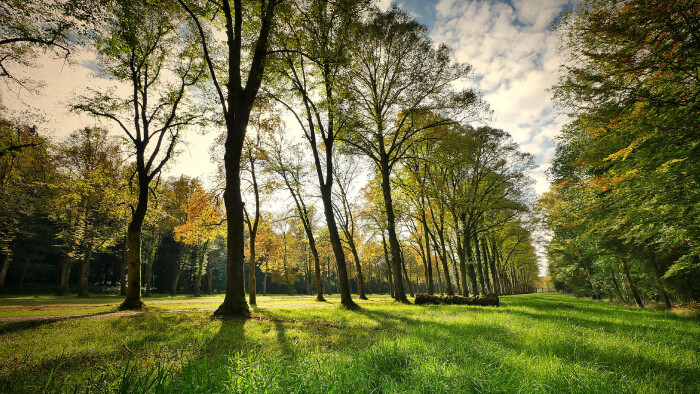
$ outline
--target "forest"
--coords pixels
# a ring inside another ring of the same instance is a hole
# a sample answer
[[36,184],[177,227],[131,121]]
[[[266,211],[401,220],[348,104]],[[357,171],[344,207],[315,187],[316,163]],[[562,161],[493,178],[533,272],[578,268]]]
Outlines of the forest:
[[[558,82],[541,88],[566,120],[554,138],[546,193],[535,192],[537,159],[514,138],[516,131],[497,127],[471,64],[456,61],[455,52],[400,3],[385,7],[373,0],[49,0],[41,2],[0,1],[0,331],[0,392],[697,392],[700,388],[700,313],[700,181],[700,0],[589,0],[553,2],[564,9],[549,28],[560,39]],[[67,135],[57,135],[43,119],[7,109],[18,92],[45,99],[42,77],[30,71],[48,57],[68,65],[83,64],[98,82],[57,103],[86,122]],[[192,140],[214,137],[204,160],[214,164],[214,173],[195,176],[174,171]],[[525,6],[517,1],[500,4],[514,9]]]
[[[87,126],[62,139],[49,138],[34,126],[5,118],[2,125],[3,150],[2,263],[0,285],[16,292],[55,289],[59,295],[118,291],[125,296],[124,309],[141,308],[142,293],[227,293],[221,313],[247,313],[246,301],[254,306],[256,293],[315,294],[321,302],[325,294],[340,293],[346,306],[353,307],[351,293],[364,300],[366,293],[388,293],[401,302],[418,292],[448,294],[512,294],[532,291],[538,270],[532,235],[534,196],[528,174],[533,158],[521,151],[507,132],[487,126],[488,108],[475,90],[455,88],[457,82],[469,81],[471,66],[450,61],[449,47],[432,42],[426,29],[397,7],[383,13],[364,1],[284,3],[268,2],[262,9],[241,7],[238,24],[205,25],[218,11],[233,17],[236,10],[195,3],[155,4],[127,1],[106,4],[100,10],[24,6],[27,12],[64,12],[51,29],[19,14],[5,34],[34,31],[43,41],[8,43],[4,78],[17,85],[32,83],[13,76],[11,67],[28,63],[41,48],[66,56],[78,27],[85,31],[78,44],[97,53],[96,71],[119,83],[125,90],[83,92],[71,104],[71,111],[86,113],[120,129],[118,136],[101,127]],[[215,179],[162,174],[170,161],[176,160],[180,133],[220,133],[209,154],[220,170]],[[214,32],[223,28],[242,42],[221,42]],[[80,6],[79,2],[58,3],[52,6]]]

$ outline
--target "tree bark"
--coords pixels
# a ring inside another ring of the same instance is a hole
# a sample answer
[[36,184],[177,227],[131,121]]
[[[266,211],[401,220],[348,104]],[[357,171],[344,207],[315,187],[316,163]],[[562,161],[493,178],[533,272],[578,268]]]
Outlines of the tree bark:
[[172,283],[171,284],[170,296],[174,296],[177,294],[177,290],[179,282],[179,278],[182,272],[183,262],[187,255],[187,247],[184,243],[180,243],[179,246],[178,256],[175,265],[175,271]]
[[471,233],[465,222],[463,241],[463,248],[465,252],[466,256],[467,264],[467,273],[469,277],[471,285],[472,294],[475,295],[478,293],[478,286],[476,273],[474,261],[472,254],[470,235]]
[[207,262],[207,267],[206,271],[208,286],[208,295],[213,295],[213,264],[212,260]]
[[627,302],[625,298],[623,296],[621,292],[616,278],[613,270],[612,267],[609,267],[609,270],[614,287],[616,293],[622,302]]
[[145,296],[150,296],[152,288],[153,282],[153,275],[152,271],[154,262],[160,243],[161,237],[157,233],[153,235],[155,238],[153,241],[154,244],[151,247],[148,260],[146,263],[145,286]]
[[250,305],[257,305],[256,294],[256,279],[255,274],[257,262],[255,242],[256,242],[256,235],[253,231],[249,231],[249,270],[248,281],[249,285],[248,290],[249,294],[248,301]]
[[428,226],[424,208],[422,206],[421,211],[421,224],[423,228],[423,236],[425,245],[426,267],[426,280],[427,292],[430,296],[434,294],[433,276],[432,268],[430,246],[430,238]]
[[627,263],[626,258],[622,257],[620,260],[622,264],[623,273],[628,283],[628,285],[635,301],[636,305],[641,308],[644,306],[630,275],[629,268]]
[[124,233],[124,240],[122,250],[122,259],[119,263],[119,294],[126,297],[126,267],[129,260],[129,237]]
[[[496,249],[495,240],[492,243],[492,250],[490,254],[490,263],[491,273],[492,279],[493,291],[496,295],[500,295],[501,291],[499,284],[499,280],[497,271],[496,266]],[[488,242],[489,241],[485,242],[485,246],[488,251]]]
[[489,275],[489,258],[486,246],[486,242],[485,238],[482,238],[480,244],[480,248],[482,255],[483,266],[484,272],[484,277],[487,290],[487,293],[494,293],[491,283]]
[[366,300],[368,299],[365,294],[364,281],[359,255],[355,244],[353,239],[349,237],[349,243],[352,255],[354,259],[358,286],[358,291],[359,299]]
[[442,295],[446,293],[442,290],[442,277],[440,274],[440,263],[438,263],[438,259],[436,255],[434,260],[435,264],[435,273],[437,274],[437,278],[438,292]]
[[58,295],[70,295],[69,285],[70,271],[72,264],[72,262],[67,253],[61,258],[61,265],[60,269],[61,269]]
[[92,242],[88,242],[84,251],[84,255],[81,263],[80,272],[80,276],[77,297],[85,297],[89,296],[88,289],[90,262],[91,260],[93,247]]
[[[128,246],[127,257],[127,267],[128,285],[126,289],[126,297],[118,309],[125,310],[131,310],[142,309],[144,304],[141,298],[141,238],[143,222],[147,212],[149,191],[148,186],[149,180],[144,169],[138,172],[138,201],[135,209],[132,214],[131,222],[129,223],[127,237]],[[139,169],[145,168],[143,150],[137,151],[137,160]]]
[[389,259],[388,251],[385,237],[384,232],[383,230],[382,233],[382,240],[384,256],[384,259],[387,265],[387,275],[389,287],[390,296],[394,299],[394,290],[392,274],[392,268]]
[[403,272],[404,277],[407,284],[408,289],[411,296],[412,297],[416,296],[415,295],[413,291],[413,287],[407,272],[405,260],[403,256],[403,251],[401,254],[401,264]]
[[201,296],[201,282],[204,275],[204,268],[206,263],[209,246],[210,241],[206,240],[200,247],[200,250],[198,250],[197,257],[197,262],[195,275],[194,292],[194,296],[197,297]]
[[0,269],[0,287],[4,286],[5,279],[9,268],[10,262],[10,255],[11,255],[9,251],[2,253],[2,266]]
[[485,286],[484,275],[480,254],[477,232],[473,230],[472,234],[474,243],[474,255],[476,259],[476,265],[479,282],[480,288],[480,294],[486,294],[487,290]]
[[383,154],[380,166],[380,170],[382,178],[382,189],[384,201],[386,218],[387,218],[387,229],[389,241],[389,248],[391,253],[392,267],[392,272],[394,280],[394,300],[404,303],[409,303],[404,290],[401,269],[401,264],[400,247],[396,233],[395,220],[389,175],[389,170],[388,157]]

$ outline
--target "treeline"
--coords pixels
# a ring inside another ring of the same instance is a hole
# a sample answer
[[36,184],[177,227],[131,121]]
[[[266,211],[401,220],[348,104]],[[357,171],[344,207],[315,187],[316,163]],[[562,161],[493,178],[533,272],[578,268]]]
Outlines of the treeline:
[[563,16],[558,27],[566,39],[564,49],[570,56],[563,75],[554,90],[559,102],[570,111],[573,120],[561,131],[551,173],[555,182],[541,204],[553,236],[548,251],[550,272],[558,289],[595,297],[607,296],[642,307],[647,300],[660,301],[670,308],[673,302],[700,300],[700,185],[697,178],[700,165],[700,19],[700,2],[696,0],[683,1],[633,0],[629,1],[585,1]]
[[[89,90],[74,99],[71,109],[103,120],[123,133],[120,145],[101,129],[85,128],[54,147],[35,133],[15,134],[22,123],[6,122],[2,161],[7,162],[3,192],[36,194],[23,207],[3,209],[3,219],[9,223],[2,242],[5,271],[18,244],[33,232],[25,227],[31,217],[50,223],[60,254],[61,290],[67,292],[70,266],[80,266],[79,294],[84,294],[91,281],[90,261],[97,252],[122,250],[122,265],[117,274],[126,296],[122,309],[141,308],[141,290],[162,279],[153,273],[159,253],[175,256],[170,263],[171,293],[177,293],[181,274],[186,273],[187,287],[197,294],[219,273],[225,277],[226,298],[216,314],[245,315],[256,294],[267,290],[268,280],[291,291],[315,293],[320,301],[328,290],[339,292],[343,306],[354,308],[351,292],[389,291],[397,301],[407,302],[407,294],[418,292],[456,294],[511,294],[531,291],[538,272],[529,223],[529,211],[533,203],[528,173],[533,159],[520,151],[507,132],[482,125],[489,112],[477,91],[458,88],[471,78],[471,66],[450,61],[450,49],[429,39],[426,28],[396,7],[382,13],[368,1],[213,2],[181,1],[164,2],[106,1],[87,8],[81,1],[56,1],[40,6],[26,4],[14,21],[25,29],[9,30],[3,34],[46,33],[44,24],[20,17],[51,8],[67,22],[39,44],[54,51],[75,44],[71,28],[87,24],[100,25],[99,33],[83,35],[82,47],[97,53],[96,74],[113,80],[121,89]],[[217,185],[207,190],[199,180],[185,177],[161,179],[161,172],[176,153],[181,134],[197,128],[222,134],[210,151],[219,166]],[[21,43],[30,64],[33,41]],[[222,268],[211,255],[216,252],[226,260]],[[295,129],[301,130],[302,139],[290,137]],[[297,124],[284,124],[284,115]]]

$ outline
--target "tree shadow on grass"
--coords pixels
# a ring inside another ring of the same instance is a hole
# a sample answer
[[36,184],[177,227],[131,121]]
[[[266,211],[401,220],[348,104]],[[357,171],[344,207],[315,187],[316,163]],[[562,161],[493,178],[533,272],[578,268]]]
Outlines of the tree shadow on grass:
[[39,327],[62,321],[73,320],[100,316],[109,314],[113,314],[116,312],[110,311],[109,311],[81,315],[73,315],[63,316],[59,315],[55,316],[28,317],[27,320],[14,321],[10,322],[0,322],[0,335],[2,334],[16,332]]

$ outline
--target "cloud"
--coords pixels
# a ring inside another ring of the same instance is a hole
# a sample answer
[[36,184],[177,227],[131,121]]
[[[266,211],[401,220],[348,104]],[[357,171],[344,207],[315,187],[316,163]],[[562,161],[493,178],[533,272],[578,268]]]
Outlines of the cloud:
[[377,0],[376,3],[377,7],[384,11],[388,10],[391,6],[392,4],[392,0]]
[[549,185],[544,172],[553,152],[552,141],[565,122],[564,118],[558,115],[552,106],[548,90],[556,81],[560,60],[557,51],[559,40],[557,33],[551,30],[550,25],[559,14],[571,4],[569,0],[513,0],[511,4],[503,1],[467,1],[441,0],[435,5],[436,19],[431,35],[438,42],[444,42],[452,47],[456,61],[469,63],[474,67],[476,87],[482,91],[493,112],[492,126],[501,128],[510,133],[523,150],[533,154],[539,166],[532,172],[538,194],[546,191]]

